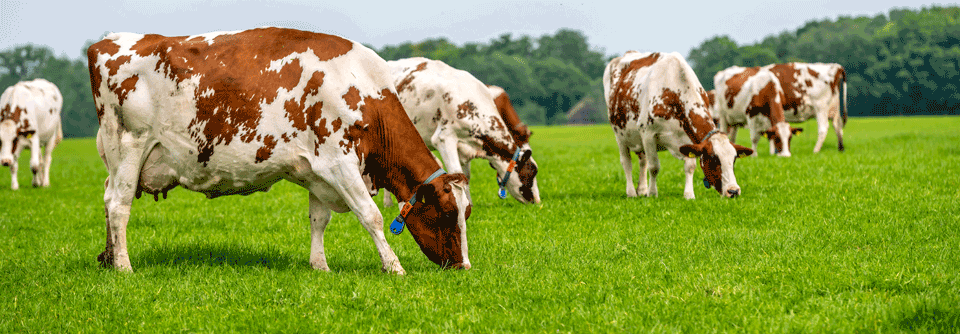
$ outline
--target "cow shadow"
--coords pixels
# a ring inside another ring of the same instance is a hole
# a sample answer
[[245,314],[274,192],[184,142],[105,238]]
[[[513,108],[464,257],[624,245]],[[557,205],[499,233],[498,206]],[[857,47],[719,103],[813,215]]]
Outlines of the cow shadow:
[[274,269],[294,269],[308,266],[306,262],[294,260],[291,256],[274,249],[254,249],[240,246],[230,245],[202,244],[184,244],[179,245],[163,245],[143,251],[133,257],[133,267],[162,267],[185,266],[226,266],[259,267]]

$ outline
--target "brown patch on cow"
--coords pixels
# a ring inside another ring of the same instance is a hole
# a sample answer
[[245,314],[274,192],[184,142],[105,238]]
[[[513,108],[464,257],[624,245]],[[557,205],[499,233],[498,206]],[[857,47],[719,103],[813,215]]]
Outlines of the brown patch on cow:
[[343,99],[351,110],[358,110],[361,99],[359,91],[355,86],[351,86],[348,90],[349,91],[342,96]]
[[752,67],[750,68],[746,68],[741,72],[732,76],[727,80],[725,82],[727,89],[725,93],[725,97],[727,100],[727,108],[733,108],[736,97],[743,88],[744,84],[760,70],[756,67]]
[[112,76],[116,75],[119,71],[119,69],[122,65],[127,64],[130,60],[132,56],[121,56],[111,60],[106,61],[104,65],[108,70],[108,76]]
[[[712,119],[704,118],[692,110],[688,110],[685,102],[677,93],[665,87],[660,96],[660,103],[653,106],[652,115],[666,120],[675,119],[679,122],[681,127],[694,144],[703,141],[705,135],[710,131],[716,129]],[[703,106],[704,101],[686,101],[691,102],[695,105]],[[706,94],[698,94],[701,100]]]
[[486,134],[479,134],[474,136],[481,141],[483,151],[487,153],[488,156],[494,156],[506,161],[511,160],[517,146],[515,146],[498,141]]
[[110,85],[109,89],[115,93],[118,97],[119,105],[122,106],[125,100],[128,93],[135,89],[136,84],[139,79],[139,75],[134,75],[124,80],[120,85]]
[[768,69],[778,78],[784,94],[784,98],[782,104],[784,110],[792,110],[796,113],[804,102],[802,98],[806,93],[806,88],[799,83],[798,79],[801,74],[793,62],[787,64],[776,64]]
[[716,100],[715,101],[716,96],[716,92],[715,90],[711,90],[706,92],[706,97],[705,95],[706,101],[707,101],[709,106],[713,106]]
[[489,116],[490,122],[489,130],[493,132],[499,132],[505,130],[506,128],[500,118],[495,116]]
[[778,97],[777,87],[773,81],[769,81],[761,90],[751,97],[751,99],[746,109],[746,114],[750,117],[754,117],[758,115],[762,115],[768,118],[772,124],[776,124],[785,120],[782,105],[776,102],[776,98]]
[[653,53],[646,57],[632,61],[620,71],[614,70],[611,76],[613,90],[609,108],[609,119],[612,124],[619,128],[624,128],[629,114],[636,115],[639,111],[639,104],[636,99],[641,93],[632,91],[635,72],[643,68],[655,64],[660,57],[660,53]]
[[441,109],[437,108],[436,112],[432,119],[433,122],[439,122],[442,118],[442,114]]
[[449,92],[447,92],[442,95],[442,99],[446,104],[452,103],[452,98]]
[[418,65],[414,70],[410,72],[397,84],[396,88],[398,92],[400,92],[408,88],[412,90],[413,88],[412,86],[408,87],[408,86],[414,79],[414,73],[425,70],[428,62],[423,62]]
[[457,116],[460,120],[468,117],[472,119],[477,117],[480,115],[476,112],[477,108],[476,105],[471,101],[468,100],[463,103],[457,106]]
[[263,138],[263,145],[257,150],[255,159],[255,163],[259,163],[264,161],[270,158],[274,149],[278,143],[272,135],[268,135]]
[[807,70],[809,74],[815,78],[819,78],[819,73],[814,70],[813,69],[808,67]]
[[832,94],[840,94],[840,85],[846,81],[846,77],[845,70],[841,65],[837,65],[838,68],[832,79],[832,81],[828,83],[831,88]]
[[[325,72],[317,71],[312,74],[308,80],[304,89],[304,94],[299,101],[293,99],[285,101],[284,106],[287,119],[291,121],[291,126],[300,131],[305,131],[308,126],[308,119],[312,112],[314,117],[319,116],[323,104],[321,100],[307,110],[303,109],[307,102],[307,98],[318,95],[322,85]],[[313,127],[315,119],[309,123]]]
[[494,97],[494,102],[499,112],[501,117],[506,124],[507,128],[517,145],[523,145],[529,142],[529,140],[531,133],[527,125],[522,122],[514,108],[508,94],[504,92]]
[[331,123],[334,132],[335,132],[339,131],[342,125],[342,121],[339,117],[332,122]]
[[0,121],[7,120],[11,120],[16,123],[20,123],[19,122],[21,111],[19,106],[11,108],[11,104],[4,104],[0,110]]

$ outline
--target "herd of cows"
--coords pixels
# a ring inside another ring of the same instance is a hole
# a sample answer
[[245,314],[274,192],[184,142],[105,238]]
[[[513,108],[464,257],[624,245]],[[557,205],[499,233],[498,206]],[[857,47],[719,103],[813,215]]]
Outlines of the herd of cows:
[[[353,212],[374,240],[385,272],[405,273],[384,235],[384,220],[372,196],[385,189],[384,205],[390,206],[395,195],[402,210],[389,227],[397,235],[407,228],[428,259],[446,268],[470,269],[466,222],[471,215],[470,160],[482,157],[496,172],[500,198],[510,195],[522,203],[539,203],[538,170],[529,142],[532,133],[520,120],[503,88],[483,84],[472,75],[435,60],[418,57],[387,62],[364,45],[335,36],[277,27],[176,37],[112,32],[87,50],[93,98],[100,125],[95,144],[108,172],[104,195],[106,223],[105,250],[97,257],[102,265],[132,272],[126,241],[126,229],[133,200],[147,193],[157,199],[178,186],[205,194],[209,198],[266,191],[277,181],[288,180],[308,190],[311,231],[310,265],[329,272],[322,237],[333,212]],[[675,53],[642,53],[630,51],[608,63],[603,79],[605,97],[626,178],[626,195],[657,196],[658,151],[666,150],[685,163],[685,198],[694,199],[693,176],[698,159],[706,185],[731,198],[742,194],[734,173],[734,159],[755,153],[760,135],[769,138],[771,154],[790,157],[789,138],[800,130],[787,124],[816,117],[819,137],[814,152],[820,150],[832,119],[841,151],[845,109],[845,73],[840,65],[790,63],[754,68],[732,67],[715,76],[716,91],[706,92],[683,57]],[[0,162],[11,169],[13,190],[17,190],[17,160],[23,148],[30,148],[34,186],[48,186],[52,151],[63,138],[59,117],[63,99],[57,87],[42,78],[8,87],[0,98]],[[738,126],[749,128],[753,149],[732,143]],[[633,186],[631,152],[641,159],[639,186]]]

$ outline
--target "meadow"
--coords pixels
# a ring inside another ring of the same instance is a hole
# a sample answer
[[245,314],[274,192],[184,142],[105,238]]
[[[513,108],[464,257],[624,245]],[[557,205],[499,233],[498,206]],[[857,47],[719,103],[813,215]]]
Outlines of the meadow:
[[[422,254],[409,233],[386,236],[408,274],[404,277],[381,273],[376,247],[352,214],[335,214],[324,238],[331,273],[310,269],[306,191],[290,183],[279,182],[270,192],[206,200],[203,195],[178,188],[156,203],[150,195],[135,201],[127,234],[134,274],[101,268],[95,258],[104,248],[103,183],[106,173],[92,139],[68,139],[55,152],[50,189],[32,189],[27,158],[21,157],[20,191],[11,192],[6,168],[0,175],[0,332],[662,332],[843,333],[866,332],[960,332],[960,117],[893,117],[889,118],[851,118],[845,129],[846,152],[838,152],[832,130],[821,153],[812,154],[816,133],[813,121],[801,125],[807,130],[793,140],[792,158],[771,157],[762,142],[759,157],[738,159],[735,172],[744,194],[736,199],[723,199],[716,191],[700,186],[701,170],[695,175],[696,200],[684,201],[681,162],[661,152],[660,198],[627,198],[614,137],[609,125],[574,127],[534,127],[531,142],[539,166],[540,206],[497,199],[494,173],[483,160],[473,162],[473,213],[468,223],[471,271],[441,270]],[[397,214],[396,206],[381,209],[387,221]],[[738,143],[749,146],[746,131],[740,131]]]

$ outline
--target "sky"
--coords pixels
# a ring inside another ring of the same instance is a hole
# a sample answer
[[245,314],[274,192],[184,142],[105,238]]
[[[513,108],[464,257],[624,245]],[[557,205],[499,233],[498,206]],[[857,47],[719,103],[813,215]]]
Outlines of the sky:
[[795,29],[812,20],[834,19],[840,16],[872,16],[888,13],[891,8],[919,8],[951,2],[868,0],[863,1],[773,0],[711,1],[696,2],[678,1],[595,0],[591,1],[432,1],[284,0],[262,1],[190,0],[50,1],[27,0],[0,0],[0,51],[26,43],[50,46],[58,56],[81,57],[81,50],[88,40],[98,40],[108,32],[153,33],[170,36],[192,35],[215,31],[241,30],[265,26],[285,27],[339,35],[377,48],[443,36],[458,46],[468,42],[485,43],[505,33],[538,37],[565,28],[582,31],[592,46],[608,55],[617,55],[629,50],[689,53],[690,49],[713,36],[728,35],[740,44],[754,43],[769,35]]

